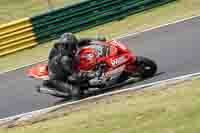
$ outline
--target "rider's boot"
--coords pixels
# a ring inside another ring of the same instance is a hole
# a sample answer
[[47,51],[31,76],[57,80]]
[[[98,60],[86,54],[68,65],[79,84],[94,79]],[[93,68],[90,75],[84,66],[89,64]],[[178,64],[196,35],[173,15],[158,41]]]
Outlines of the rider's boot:
[[80,100],[81,98],[81,92],[80,87],[75,85],[71,85],[70,95],[71,95],[72,100]]
[[47,85],[50,85],[56,89],[57,91],[61,91],[60,92],[69,94],[70,97],[74,100],[79,100],[80,98],[80,94],[81,96],[80,92],[80,88],[78,86],[70,84],[69,83],[57,80],[53,80],[49,81],[45,81],[49,84]]
[[80,94],[81,96],[80,91],[80,87],[78,87],[78,86],[67,83],[68,82],[58,81],[54,80],[53,82],[54,82],[57,89],[57,90],[62,92],[67,93],[70,95],[73,100],[79,100],[80,98]]

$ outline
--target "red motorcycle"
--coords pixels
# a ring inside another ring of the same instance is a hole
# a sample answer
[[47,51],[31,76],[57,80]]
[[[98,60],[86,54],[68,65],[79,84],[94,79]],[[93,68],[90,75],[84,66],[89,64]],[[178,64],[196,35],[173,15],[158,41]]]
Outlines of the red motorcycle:
[[[100,79],[104,81],[103,85],[99,84],[90,84],[93,79],[89,79],[88,81],[84,81],[84,86],[83,84],[79,84],[80,89],[78,90],[74,89],[73,93],[77,95],[78,93],[78,95],[95,90],[99,90],[114,86],[121,83],[126,82],[131,79],[133,78],[137,78],[144,79],[154,76],[157,70],[157,66],[155,62],[152,60],[145,57],[137,56],[134,55],[125,45],[118,41],[114,40],[110,40],[105,42],[97,41],[92,42],[91,44],[80,49],[77,53],[78,56],[81,53],[83,49],[88,48],[86,47],[91,48],[96,51],[96,55],[97,65],[101,64],[102,67],[103,65],[103,71],[101,75]],[[47,64],[38,64],[38,65],[31,68],[27,71],[27,75],[34,78],[42,80],[48,79],[48,75]],[[65,97],[70,95],[72,94],[68,94],[61,92],[60,92],[55,88],[54,90],[46,88],[40,88],[39,92],[53,95],[54,96],[61,97]],[[80,72],[84,71],[84,72],[88,70],[83,70],[81,66],[78,66]],[[87,86],[85,86],[85,82],[87,82]]]

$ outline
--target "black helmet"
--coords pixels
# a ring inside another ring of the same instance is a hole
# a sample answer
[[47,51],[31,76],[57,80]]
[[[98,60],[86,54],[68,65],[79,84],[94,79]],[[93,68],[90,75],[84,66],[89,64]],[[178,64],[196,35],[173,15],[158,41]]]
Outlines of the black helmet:
[[78,43],[77,45],[78,41],[78,38],[77,40],[76,36],[71,33],[63,33],[65,34],[61,35],[60,39],[59,39],[64,51],[68,53],[66,54],[73,55],[74,55],[77,50],[78,46],[77,47]]

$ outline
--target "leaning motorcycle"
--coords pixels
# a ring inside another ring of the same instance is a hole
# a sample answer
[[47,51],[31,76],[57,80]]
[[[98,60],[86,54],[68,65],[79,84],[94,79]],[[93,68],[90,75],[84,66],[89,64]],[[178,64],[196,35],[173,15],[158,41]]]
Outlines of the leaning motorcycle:
[[[103,83],[102,84],[98,82],[99,83],[94,82],[93,83],[94,79],[90,79],[86,80],[83,82],[79,82],[78,87],[74,88],[73,89],[73,85],[69,88],[71,93],[71,94],[58,91],[56,88],[51,89],[46,87],[42,87],[38,89],[38,92],[52,95],[58,97],[67,97],[72,96],[79,97],[84,94],[90,92],[107,88],[109,88],[117,84],[123,83],[131,78],[137,78],[144,79],[152,77],[156,74],[157,70],[157,64],[152,60],[148,58],[134,55],[124,44],[118,41],[114,40],[110,40],[105,42],[97,41],[92,42],[91,45],[85,47],[89,47],[93,49],[97,52],[97,64],[101,67],[103,67],[103,71],[100,78],[102,80],[98,80]],[[48,75],[47,64],[38,64],[38,65],[31,68],[27,70],[27,75],[36,79],[43,80],[48,79]],[[77,52],[77,56],[81,50]]]

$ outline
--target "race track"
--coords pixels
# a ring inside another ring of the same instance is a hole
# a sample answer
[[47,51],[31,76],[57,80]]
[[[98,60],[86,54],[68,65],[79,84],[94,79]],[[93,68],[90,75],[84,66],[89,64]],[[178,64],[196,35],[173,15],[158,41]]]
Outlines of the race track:
[[[164,73],[149,80],[132,85],[130,86],[147,83],[170,78],[182,75],[200,71],[200,34],[200,16],[183,22],[167,26],[149,31],[139,34],[123,38],[121,41],[128,45],[129,48],[137,55],[146,56],[151,58],[155,60],[158,64],[159,72],[164,72]],[[5,73],[0,75],[0,91],[1,89],[0,98],[0,118],[18,114],[35,110],[51,106],[60,100],[60,99],[46,95],[38,94],[35,90],[34,86],[40,83],[40,81],[37,81],[30,78],[26,77],[25,72],[28,67]]]

